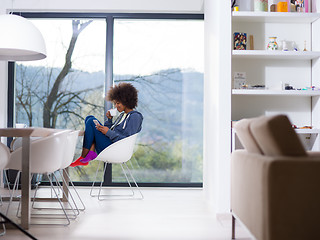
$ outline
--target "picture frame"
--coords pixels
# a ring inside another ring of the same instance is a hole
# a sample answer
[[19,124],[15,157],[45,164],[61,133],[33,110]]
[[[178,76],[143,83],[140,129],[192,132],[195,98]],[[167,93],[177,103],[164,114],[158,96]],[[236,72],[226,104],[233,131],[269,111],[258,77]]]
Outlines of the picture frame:
[[246,50],[247,44],[247,34],[245,33],[238,32],[234,32],[234,50]]
[[303,12],[308,13],[310,8],[311,11],[311,8],[309,6],[309,0],[291,0],[291,4],[293,4],[295,8],[296,12]]

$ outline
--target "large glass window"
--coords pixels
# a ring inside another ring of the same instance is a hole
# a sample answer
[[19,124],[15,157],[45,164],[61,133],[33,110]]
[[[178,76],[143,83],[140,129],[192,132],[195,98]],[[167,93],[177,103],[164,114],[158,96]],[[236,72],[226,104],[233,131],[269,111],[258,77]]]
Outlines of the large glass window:
[[[139,102],[138,109],[144,116],[143,128],[140,134],[137,149],[131,162],[135,170],[135,174],[140,182],[175,183],[181,183],[202,182],[202,166],[203,90],[203,21],[195,20],[125,20],[119,19],[114,22],[114,84],[124,81],[133,83],[139,91]],[[113,181],[126,181],[122,176],[120,168],[113,167]]]
[[[29,126],[38,126],[52,128],[63,128],[84,130],[84,118],[88,115],[94,115],[103,120],[104,102],[105,66],[106,38],[106,23],[105,19],[99,20],[79,19],[45,19],[33,19],[32,21],[42,33],[46,43],[47,51],[47,58],[39,61],[21,62],[17,62],[16,67],[16,84],[15,111],[16,123],[25,123]],[[70,173],[72,177],[75,181],[92,181],[95,175],[96,161],[91,166],[71,168]],[[82,138],[79,138],[79,143],[77,147],[76,157],[80,156]]]
[[[39,61],[17,62],[15,66],[15,100],[14,107],[16,123],[24,123],[28,125],[53,128],[64,128],[84,130],[84,120],[87,115],[94,115],[103,122],[105,117],[105,91],[106,77],[105,69],[113,69],[113,85],[123,81],[132,83],[139,91],[138,109],[144,116],[142,131],[139,135],[135,153],[128,165],[133,167],[136,178],[141,183],[165,185],[170,184],[183,184],[202,183],[203,89],[203,20],[165,19],[135,19],[128,17],[124,19],[117,18],[107,23],[106,18],[83,19],[57,18],[34,18],[30,19],[41,31],[46,41],[48,58]],[[71,177],[74,181],[91,182],[94,178],[97,165],[94,161],[85,167],[70,168]],[[125,182],[119,167],[113,165],[107,183],[120,183]],[[75,159],[80,155],[83,138],[79,138]],[[112,38],[106,38],[108,24],[113,26]],[[113,60],[106,62],[106,52],[113,52]],[[108,44],[106,39],[114,42]]]

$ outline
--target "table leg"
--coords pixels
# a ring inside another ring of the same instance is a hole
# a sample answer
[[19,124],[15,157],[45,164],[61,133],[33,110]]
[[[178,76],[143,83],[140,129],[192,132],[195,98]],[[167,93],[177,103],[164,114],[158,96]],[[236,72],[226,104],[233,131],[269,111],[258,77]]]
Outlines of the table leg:
[[23,229],[29,229],[30,217],[30,188],[31,190],[30,181],[30,148],[30,138],[29,136],[27,137],[23,137],[22,142],[22,163],[21,184],[21,225]]
[[63,177],[65,180],[65,182],[63,182],[63,191],[67,194],[63,195],[63,199],[62,200],[63,202],[67,202],[69,200],[67,199],[69,196],[68,186],[69,184],[69,179],[67,175],[69,171],[69,169],[68,168],[64,169],[66,170],[66,172],[63,170],[62,169],[63,173]]

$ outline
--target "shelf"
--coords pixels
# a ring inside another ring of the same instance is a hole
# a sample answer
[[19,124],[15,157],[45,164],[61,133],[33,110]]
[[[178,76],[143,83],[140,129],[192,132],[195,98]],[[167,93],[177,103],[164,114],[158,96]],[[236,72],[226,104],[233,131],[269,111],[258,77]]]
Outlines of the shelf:
[[283,51],[279,50],[275,51],[267,50],[232,50],[232,54],[233,58],[253,58],[260,59],[258,58],[265,59],[270,59],[299,60],[311,60],[320,57],[320,51]]
[[316,96],[320,96],[320,91],[304,90],[275,90],[249,89],[233,89],[232,91],[232,95],[259,95],[281,96],[292,96],[305,97]]
[[301,134],[318,134],[320,133],[320,129],[295,129],[296,133]]
[[311,23],[315,21],[320,18],[320,13],[308,13],[286,12],[255,12],[239,11],[237,12],[232,12],[232,20],[238,22],[252,22],[273,23]]

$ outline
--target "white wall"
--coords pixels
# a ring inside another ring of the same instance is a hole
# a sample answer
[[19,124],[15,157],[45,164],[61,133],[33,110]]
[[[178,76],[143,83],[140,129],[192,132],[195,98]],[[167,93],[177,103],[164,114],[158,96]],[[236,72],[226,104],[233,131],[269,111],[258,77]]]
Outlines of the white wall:
[[[316,128],[320,128],[320,97],[313,97],[312,100],[312,124],[310,124]],[[317,29],[320,29],[320,20],[318,19],[312,23],[312,50],[315,51],[319,51],[320,49],[320,31]],[[316,59],[312,60],[312,85],[316,86],[320,86],[320,59]],[[318,7],[317,12],[320,12],[320,7]]]
[[205,0],[204,8],[205,20],[205,77],[204,90],[204,188],[206,197],[216,212],[228,212],[230,204],[230,163],[231,141],[231,46],[231,10],[230,1],[219,1]]
[[[7,125],[7,81],[7,62],[3,61],[0,61],[0,127],[6,127]],[[1,14],[5,13],[5,9],[0,7],[0,14]]]
[[0,127],[6,127],[7,125],[7,81],[8,83],[7,78],[7,62],[1,61],[0,62]]

